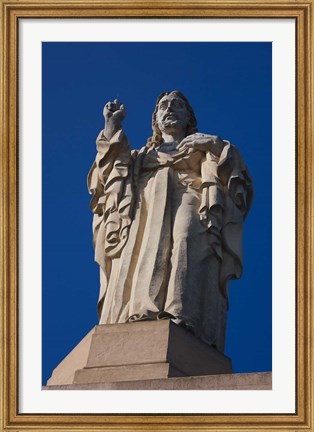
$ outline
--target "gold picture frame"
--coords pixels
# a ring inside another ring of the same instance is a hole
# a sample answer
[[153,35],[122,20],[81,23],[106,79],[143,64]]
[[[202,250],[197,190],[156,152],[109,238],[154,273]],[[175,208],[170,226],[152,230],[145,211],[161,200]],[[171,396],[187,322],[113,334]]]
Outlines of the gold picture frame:
[[[1,258],[1,308],[0,343],[1,347],[0,370],[0,428],[4,431],[115,431],[194,431],[219,430],[230,431],[236,429],[244,431],[314,431],[314,403],[313,390],[314,386],[313,323],[313,264],[314,236],[313,231],[314,193],[313,90],[313,6],[313,1],[293,0],[243,0],[239,2],[235,0],[166,0],[153,2],[138,0],[96,0],[92,2],[76,0],[1,0],[1,101],[0,110],[2,117],[1,126]],[[296,25],[296,106],[297,170],[298,175],[296,216],[297,224],[296,323],[296,414],[240,414],[218,415],[207,414],[167,415],[134,415],[20,414],[18,410],[18,213],[18,194],[17,187],[18,171],[17,160],[18,142],[18,19],[23,18],[45,18],[135,17],[170,18],[176,17],[249,18],[293,18]]]

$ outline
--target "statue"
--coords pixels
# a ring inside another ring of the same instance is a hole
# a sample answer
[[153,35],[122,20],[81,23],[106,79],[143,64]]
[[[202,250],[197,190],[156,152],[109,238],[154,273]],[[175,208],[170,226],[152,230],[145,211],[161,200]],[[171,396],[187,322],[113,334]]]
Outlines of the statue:
[[158,97],[152,120],[153,134],[142,149],[131,151],[122,123],[126,115],[126,108],[117,100],[106,104],[104,109],[105,127],[97,139],[97,155],[88,177],[89,190],[92,195],[91,208],[94,214],[93,227],[93,238],[96,262],[100,265],[100,292],[98,306],[99,324],[108,324],[132,322],[142,320],[170,319],[189,330],[199,339],[223,352],[225,341],[226,318],[228,306],[228,280],[241,277],[242,268],[242,225],[251,205],[253,190],[250,176],[238,150],[231,143],[216,136],[197,132],[197,123],[193,110],[185,96],[177,91],[163,93]]

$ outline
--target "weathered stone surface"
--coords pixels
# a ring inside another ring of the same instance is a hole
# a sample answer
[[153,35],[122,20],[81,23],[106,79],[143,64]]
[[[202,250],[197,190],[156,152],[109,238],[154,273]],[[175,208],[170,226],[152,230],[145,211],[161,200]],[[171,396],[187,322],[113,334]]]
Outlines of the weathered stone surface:
[[50,386],[43,387],[43,390],[272,390],[272,372],[261,372],[259,373],[237,374],[203,376],[199,377],[187,377],[177,378],[159,379],[143,380],[127,382],[118,382],[86,384],[79,384]]
[[167,353],[169,333],[168,330],[170,322],[162,321],[158,322],[144,321],[143,322],[108,325],[100,325],[95,328],[95,332],[92,340],[90,353],[86,367],[112,366],[165,362],[167,361]]
[[[156,379],[182,376],[220,374],[233,372],[230,359],[196,338],[188,331],[168,320],[161,321],[146,321],[131,323],[96,326],[82,341],[63,361],[54,371],[47,385],[57,385],[77,383],[91,383],[115,381],[128,381],[148,379]],[[75,361],[80,355],[80,362]]]
[[139,364],[134,365],[110,367],[85,368],[77,371],[74,377],[74,384],[87,383],[119,382],[122,381],[135,381],[149,379],[155,379],[185,376],[185,374],[171,366],[167,362],[163,363]]

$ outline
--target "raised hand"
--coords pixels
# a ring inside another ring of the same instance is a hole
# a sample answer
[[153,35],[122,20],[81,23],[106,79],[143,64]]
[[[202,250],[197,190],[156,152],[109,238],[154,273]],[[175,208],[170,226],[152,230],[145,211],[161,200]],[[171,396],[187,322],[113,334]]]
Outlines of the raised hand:
[[179,151],[189,149],[193,149],[206,152],[207,151],[213,152],[212,153],[217,156],[220,156],[222,150],[224,146],[224,142],[217,136],[206,134],[198,133],[190,135],[185,138],[178,144],[177,149]]
[[104,135],[109,141],[115,133],[122,128],[122,122],[126,116],[127,112],[123,104],[117,99],[112,102],[110,101],[106,103],[103,112],[105,122]]

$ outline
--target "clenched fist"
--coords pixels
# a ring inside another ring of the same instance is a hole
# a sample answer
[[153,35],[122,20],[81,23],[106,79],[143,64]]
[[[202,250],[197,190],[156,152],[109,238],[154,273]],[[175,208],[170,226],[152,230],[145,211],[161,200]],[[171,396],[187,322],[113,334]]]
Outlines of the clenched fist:
[[122,128],[122,122],[126,116],[127,112],[123,104],[117,99],[112,102],[107,102],[104,108],[103,113],[105,121],[104,135],[109,141],[115,133]]

